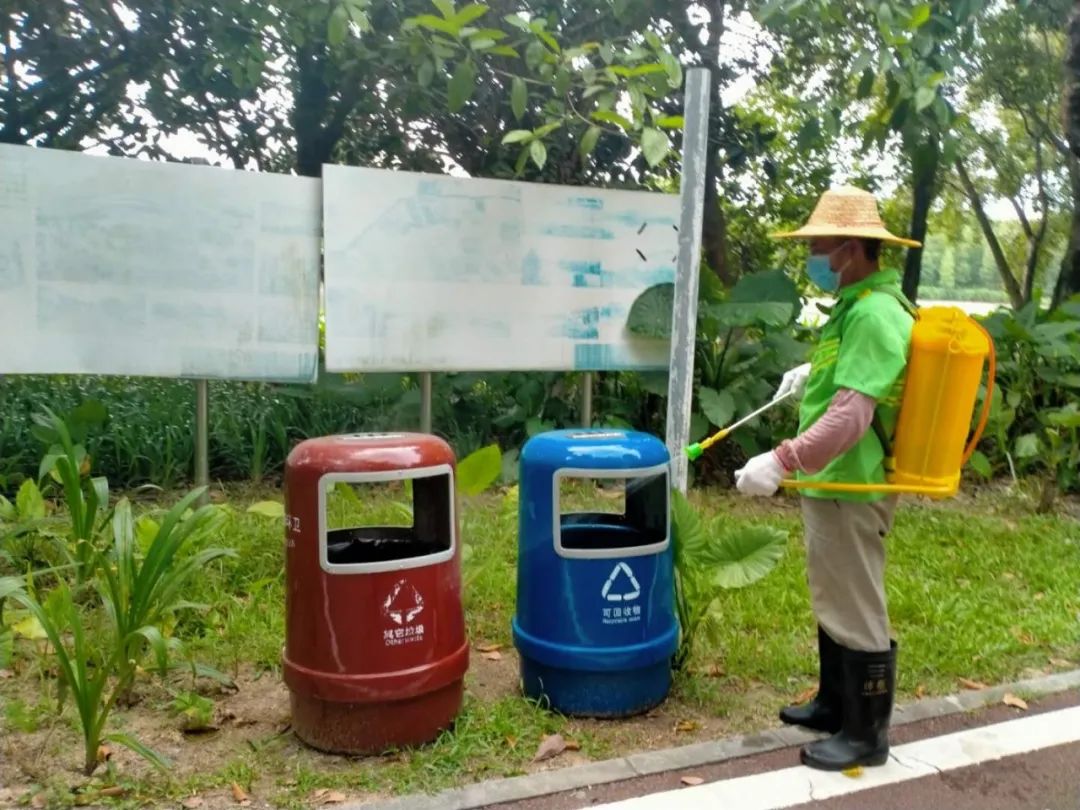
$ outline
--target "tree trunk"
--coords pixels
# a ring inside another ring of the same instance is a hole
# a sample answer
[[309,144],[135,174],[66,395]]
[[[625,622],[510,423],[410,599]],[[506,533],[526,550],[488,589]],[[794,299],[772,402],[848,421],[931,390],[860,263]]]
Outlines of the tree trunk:
[[982,200],[970,177],[961,158],[956,158],[955,167],[965,193],[972,206],[977,220],[986,242],[990,249],[1004,286],[1013,308],[1019,310],[1026,302],[1025,297],[1011,269],[998,239],[993,229],[993,225],[985,211]]
[[[929,146],[923,159],[912,158],[913,204],[910,232],[910,238],[921,243],[925,242],[929,214],[936,194],[940,157],[940,147],[935,139]],[[912,248],[907,251],[903,281],[903,291],[910,301],[916,302],[921,275],[921,267],[923,248]]]
[[1069,242],[1053,298],[1053,307],[1080,291],[1080,0],[1075,0],[1073,11],[1067,27],[1067,42],[1065,59],[1064,106],[1065,135],[1071,153],[1070,174],[1073,202],[1073,216]]

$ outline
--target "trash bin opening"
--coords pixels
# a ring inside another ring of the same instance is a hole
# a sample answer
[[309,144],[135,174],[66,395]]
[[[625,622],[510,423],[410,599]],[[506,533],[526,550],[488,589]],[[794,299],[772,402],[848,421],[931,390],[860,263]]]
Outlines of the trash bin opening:
[[369,566],[406,561],[434,561],[452,555],[454,533],[453,480],[450,472],[409,478],[400,475],[391,480],[366,477],[360,480],[342,480],[332,477],[322,482],[323,491],[325,540],[325,565],[330,570],[337,568],[357,572]]
[[590,551],[607,551],[654,546],[666,542],[668,534],[668,476],[665,468],[662,472],[630,477],[609,477],[570,475],[558,475],[557,503],[558,527],[556,545],[565,550]]

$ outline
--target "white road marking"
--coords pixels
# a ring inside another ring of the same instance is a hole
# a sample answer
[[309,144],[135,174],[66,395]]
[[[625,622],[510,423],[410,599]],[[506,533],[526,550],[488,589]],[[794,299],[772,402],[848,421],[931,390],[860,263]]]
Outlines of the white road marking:
[[729,808],[744,810],[778,810],[812,801],[850,794],[1056,746],[1080,741],[1080,710],[1079,706],[918,741],[892,748],[889,762],[885,766],[864,769],[858,777],[815,770],[801,766],[737,778],[596,806],[592,810],[687,810]]

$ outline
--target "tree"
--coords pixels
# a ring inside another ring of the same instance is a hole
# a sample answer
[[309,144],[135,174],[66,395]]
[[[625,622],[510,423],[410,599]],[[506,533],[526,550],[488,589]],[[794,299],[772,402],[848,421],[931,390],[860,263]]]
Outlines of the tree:
[[136,129],[141,125],[128,94],[129,84],[145,81],[157,69],[159,44],[148,25],[145,11],[124,9],[123,18],[111,0],[90,0],[78,3],[44,0],[34,3],[0,0],[0,52],[2,56],[3,86],[0,92],[0,142],[76,150],[111,128]]
[[1080,0],[1075,0],[1072,13],[1067,26],[1067,41],[1064,64],[1065,76],[1063,92],[1064,104],[1065,139],[1069,150],[1068,163],[1073,206],[1073,216],[1068,245],[1053,299],[1054,307],[1070,297],[1080,292]]
[[[1049,0],[1041,4],[1006,8],[988,17],[980,27],[980,36],[967,93],[964,123],[959,126],[969,144],[966,155],[956,155],[952,186],[971,207],[1013,308],[1019,309],[1033,298],[1037,280],[1047,267],[1056,235],[1051,225],[1057,213],[1067,206],[1067,174],[1062,136],[1055,112],[1061,95],[1061,62],[1064,50],[1059,21],[1066,14],[1065,0]],[[1022,232],[1019,240],[1006,239],[1000,226],[992,222],[986,208],[991,196],[1011,202]]]

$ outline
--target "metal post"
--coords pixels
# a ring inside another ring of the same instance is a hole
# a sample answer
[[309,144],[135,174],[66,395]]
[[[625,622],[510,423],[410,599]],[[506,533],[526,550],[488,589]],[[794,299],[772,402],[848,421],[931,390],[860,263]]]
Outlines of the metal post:
[[687,70],[684,109],[685,128],[682,158],[681,191],[681,216],[679,234],[679,252],[674,295],[666,439],[672,462],[672,486],[685,494],[687,487],[688,461],[684,451],[690,440],[689,431],[692,412],[693,377],[702,229],[704,213],[705,167],[708,143],[710,96],[710,76],[706,68]]
[[432,403],[433,387],[432,372],[421,372],[420,377],[421,405],[420,406],[420,430],[424,433],[431,433],[432,429]]
[[[207,487],[209,483],[209,463],[208,459],[209,443],[209,393],[207,380],[195,380],[196,402],[195,427],[195,467],[194,474],[196,487]],[[208,493],[205,493],[199,501],[204,504],[208,502]]]
[[592,372],[584,372],[582,376],[582,402],[581,407],[582,423],[583,427],[588,428],[592,427],[593,417],[593,378],[594,376]]

